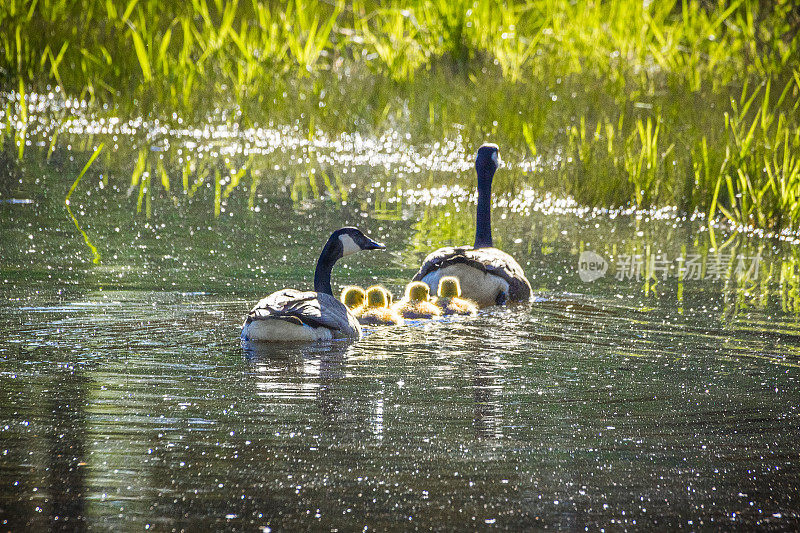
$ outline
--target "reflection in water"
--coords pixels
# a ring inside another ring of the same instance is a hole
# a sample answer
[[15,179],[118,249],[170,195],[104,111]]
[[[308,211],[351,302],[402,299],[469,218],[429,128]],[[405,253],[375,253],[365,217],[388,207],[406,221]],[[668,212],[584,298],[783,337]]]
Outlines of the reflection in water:
[[360,404],[347,397],[341,385],[347,379],[346,360],[348,352],[353,350],[352,342],[343,341],[330,341],[303,345],[270,345],[262,343],[246,343],[244,349],[248,362],[253,368],[258,395],[268,401],[291,399],[298,401],[307,401],[313,396],[314,402],[327,425],[341,431],[340,438],[352,442],[364,438],[363,431],[368,430],[377,441],[383,438],[384,428],[384,385],[382,381],[376,383],[378,388],[369,394]]
[[86,500],[85,475],[87,446],[85,441],[87,437],[86,413],[88,381],[80,370],[65,371],[56,377],[47,402],[48,412],[52,417],[53,426],[47,437],[48,443],[49,505],[50,529],[74,531],[86,528],[85,504]]
[[[87,526],[86,502],[87,498],[86,470],[87,464],[87,421],[86,410],[90,383],[80,366],[52,361],[47,366],[58,365],[56,370],[42,370],[41,374],[12,370],[11,374],[0,368],[0,461],[0,531],[48,530],[84,530]],[[35,358],[58,359],[58,354],[47,349],[46,353],[33,354]]]
[[349,343],[343,342],[333,342],[329,345],[315,349],[311,348],[305,357],[319,358],[319,386],[317,398],[317,403],[322,414],[333,423],[342,416],[345,409],[342,399],[337,396],[337,386],[345,377],[344,361]]
[[244,343],[243,349],[255,377],[258,395],[266,400],[289,399],[305,400],[314,395],[321,413],[333,423],[344,416],[346,405],[337,394],[337,384],[345,377],[343,364],[350,342],[343,340],[291,345],[249,342]]
[[499,439],[503,437],[502,428],[502,385],[497,373],[499,367],[495,356],[485,356],[485,359],[474,361],[473,376],[473,385],[474,407],[473,423],[477,439]]
[[384,431],[384,402],[385,390],[382,383],[382,386],[374,396],[372,402],[370,414],[370,427],[372,432],[376,439],[380,440],[383,439]]

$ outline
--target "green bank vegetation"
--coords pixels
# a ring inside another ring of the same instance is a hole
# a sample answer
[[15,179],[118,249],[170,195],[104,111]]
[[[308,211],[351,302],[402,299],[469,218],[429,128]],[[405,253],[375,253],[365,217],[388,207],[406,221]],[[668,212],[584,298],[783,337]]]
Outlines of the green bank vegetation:
[[[56,85],[67,94],[122,110],[132,105],[147,114],[168,117],[174,111],[200,118],[211,106],[239,109],[239,122],[302,119],[306,127],[336,131],[403,125],[417,137],[433,139],[455,133],[458,123],[470,143],[491,136],[516,158],[540,161],[526,177],[530,184],[574,196],[581,203],[595,205],[678,206],[762,228],[798,230],[800,221],[800,15],[792,1],[669,1],[665,2],[533,0],[523,2],[424,0],[379,3],[356,0],[341,2],[222,0],[165,3],[154,0],[8,0],[0,5],[0,79],[5,90],[44,92]],[[162,176],[162,169],[144,170],[137,164],[133,175]],[[6,135],[20,135],[10,122]],[[16,140],[20,159],[25,145]]]

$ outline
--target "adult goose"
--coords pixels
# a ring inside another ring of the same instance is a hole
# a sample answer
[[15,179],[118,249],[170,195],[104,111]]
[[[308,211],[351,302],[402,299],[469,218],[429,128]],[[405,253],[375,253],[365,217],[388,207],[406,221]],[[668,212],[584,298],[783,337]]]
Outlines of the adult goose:
[[356,228],[346,227],[333,232],[322,250],[316,266],[314,281],[314,291],[300,291],[293,289],[283,289],[275,292],[259,301],[248,314],[242,327],[241,338],[245,341],[312,341],[339,338],[360,338],[361,330],[358,321],[345,305],[333,296],[331,284],[331,274],[334,264],[341,258],[362,250],[384,249],[384,245],[369,238]]
[[478,150],[475,165],[478,183],[477,220],[474,246],[446,247],[438,249],[427,256],[412,280],[425,282],[432,290],[437,290],[441,277],[450,276],[458,278],[461,287],[462,297],[473,301],[481,307],[502,304],[509,301],[529,301],[531,296],[531,288],[522,268],[510,255],[494,247],[491,234],[491,188],[493,177],[500,164],[499,150],[496,144],[484,144]]

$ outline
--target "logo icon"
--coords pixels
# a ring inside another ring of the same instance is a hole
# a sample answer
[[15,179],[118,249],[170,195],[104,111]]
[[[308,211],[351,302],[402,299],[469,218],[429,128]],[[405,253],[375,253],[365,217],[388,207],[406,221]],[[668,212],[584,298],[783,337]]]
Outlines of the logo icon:
[[604,276],[608,269],[608,264],[604,258],[593,252],[589,251],[585,251],[580,254],[578,267],[578,271],[580,278],[583,282],[592,282]]

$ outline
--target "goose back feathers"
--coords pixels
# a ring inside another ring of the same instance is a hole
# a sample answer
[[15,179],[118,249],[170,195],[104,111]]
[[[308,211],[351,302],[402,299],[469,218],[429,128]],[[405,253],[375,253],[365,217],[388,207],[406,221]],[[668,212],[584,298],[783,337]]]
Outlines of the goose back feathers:
[[[293,289],[282,289],[260,300],[248,314],[245,320],[245,327],[251,330],[249,336],[250,340],[260,340],[259,330],[263,327],[260,323],[275,320],[285,322],[285,324],[268,324],[280,328],[287,337],[287,341],[321,340],[335,338],[360,338],[361,330],[358,321],[345,305],[331,295],[310,291],[300,291]],[[302,328],[290,328],[291,324]]]
[[531,296],[531,287],[521,266],[508,254],[496,248],[480,248],[476,249],[471,246],[462,246],[458,247],[444,247],[434,251],[427,256],[419,270],[411,281],[424,281],[430,288],[438,287],[441,277],[452,276],[459,278],[463,298],[474,301],[481,307],[500,304],[510,301],[528,301]]

